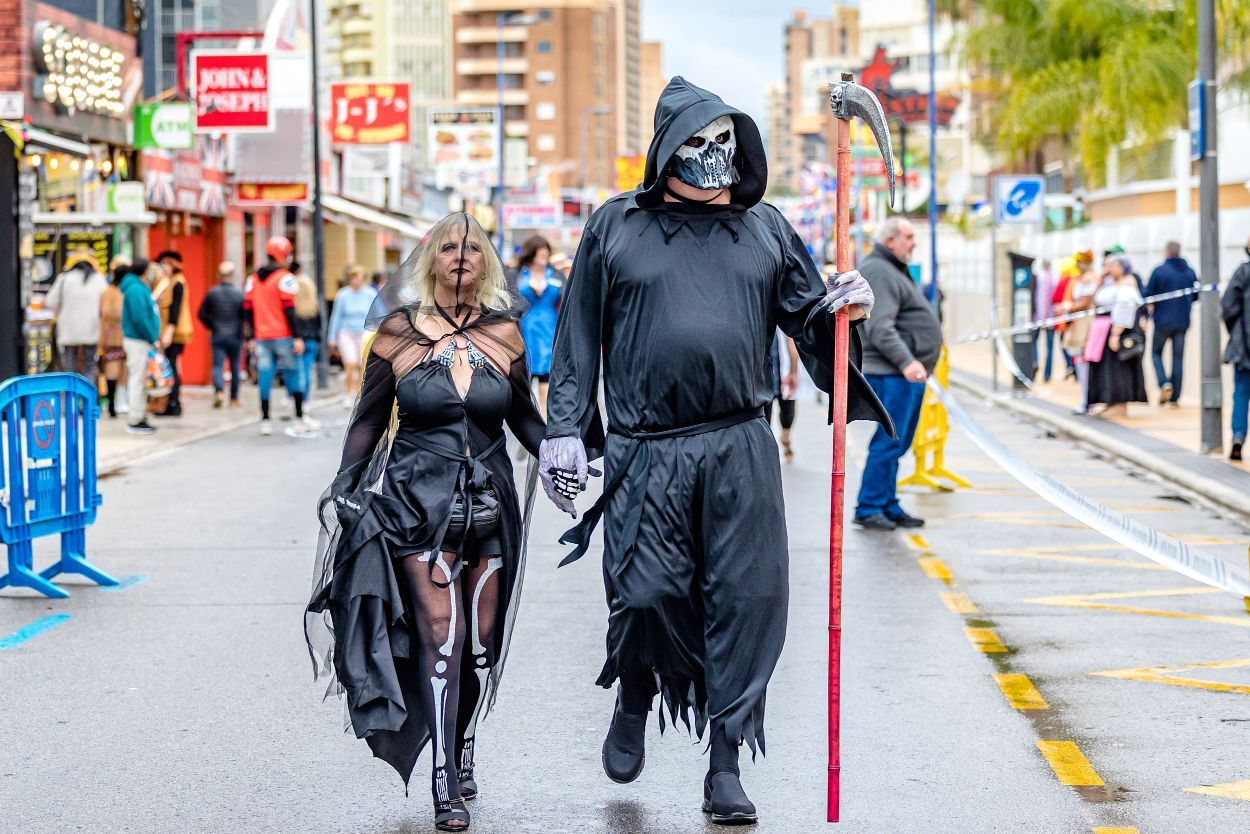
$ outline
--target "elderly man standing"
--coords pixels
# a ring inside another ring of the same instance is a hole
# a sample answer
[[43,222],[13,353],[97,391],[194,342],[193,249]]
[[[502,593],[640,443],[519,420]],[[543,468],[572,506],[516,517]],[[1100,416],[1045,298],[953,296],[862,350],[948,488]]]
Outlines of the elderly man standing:
[[868,281],[877,299],[870,318],[859,327],[863,342],[863,374],[893,420],[897,435],[893,438],[879,425],[871,441],[861,482],[854,522],[865,529],[890,531],[900,527],[923,527],[924,521],[905,512],[897,499],[898,462],[911,446],[920,413],[927,378],[938,361],[942,344],[941,328],[935,312],[911,277],[907,266],[916,244],[914,229],[908,220],[893,216],[884,222],[873,250],[860,266],[861,275]]

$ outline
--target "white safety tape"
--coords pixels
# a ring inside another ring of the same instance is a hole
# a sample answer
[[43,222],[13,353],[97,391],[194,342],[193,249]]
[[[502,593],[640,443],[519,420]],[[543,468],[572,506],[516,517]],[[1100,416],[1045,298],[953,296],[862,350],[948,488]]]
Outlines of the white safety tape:
[[[1084,318],[1108,313],[1117,305],[1113,304],[1082,311],[1028,322],[1003,328],[998,328],[959,338],[952,343],[956,345],[999,337],[1029,332]],[[1181,290],[1154,295],[1143,299],[1142,305],[1184,297],[1205,291],[1214,291],[1219,288],[1214,284],[1195,286]]]
[[[993,342],[995,350],[1002,359],[1008,370],[1026,389],[1035,395],[1040,395],[1034,385],[1032,380],[1027,377],[1017,363],[1011,350],[1009,350],[1003,339],[1001,334],[994,336]],[[991,306],[991,326],[996,329],[998,324],[996,306]]]
[[1087,526],[1158,564],[1200,582],[1242,596],[1250,596],[1250,572],[1182,542],[1096,502],[1032,466],[995,436],[984,429],[964,411],[950,392],[930,377],[928,384],[952,418],[990,458],[1021,483],[1056,507]]

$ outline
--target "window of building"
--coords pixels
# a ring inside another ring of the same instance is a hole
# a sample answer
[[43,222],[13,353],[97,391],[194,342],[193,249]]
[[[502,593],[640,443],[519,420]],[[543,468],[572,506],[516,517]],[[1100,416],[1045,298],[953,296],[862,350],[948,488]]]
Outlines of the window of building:
[[540,54],[550,54],[552,51],[552,45],[550,41],[542,40],[544,41],[538,41],[536,45],[536,51]]
[[539,102],[535,108],[535,118],[538,120],[556,120],[556,104],[549,102]]
[[541,152],[555,152],[557,144],[555,134],[538,134],[536,137],[536,149]]
[[544,70],[535,73],[535,79],[538,84],[542,86],[550,86],[555,83],[556,75],[554,71]]

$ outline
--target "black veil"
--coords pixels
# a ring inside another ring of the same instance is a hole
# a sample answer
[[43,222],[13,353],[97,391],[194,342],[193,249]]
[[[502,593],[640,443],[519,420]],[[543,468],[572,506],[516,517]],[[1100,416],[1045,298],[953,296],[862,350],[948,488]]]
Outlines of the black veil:
[[[515,403],[527,401],[537,409],[517,324],[525,309],[525,302],[507,288],[502,263],[477,221],[460,212],[440,220],[394,273],[374,301],[365,321],[368,334],[363,366],[380,356],[391,364],[397,381],[432,357],[437,340],[420,325],[434,316],[449,324],[459,339],[468,340],[479,355],[509,381]],[[369,587],[350,612],[336,608],[334,600],[344,598],[343,584],[358,582],[352,563],[362,527],[368,527],[371,507],[385,476],[398,426],[393,391],[370,394],[363,385],[348,422],[344,443],[344,459],[355,462],[342,468],[318,501],[319,532],[310,603],[305,613],[305,634],[316,679],[328,678],[325,698],[347,692],[336,657],[336,618],[358,617],[366,606],[384,609],[367,613],[370,620],[388,633],[393,655],[404,656],[409,650],[410,631],[398,578],[386,558],[379,574],[364,582]],[[528,437],[525,444],[508,429],[508,448],[525,447],[530,454],[512,468],[516,491],[516,510],[507,509],[509,536],[508,585],[501,625],[496,631],[495,661],[488,680],[489,693],[483,714],[493,705],[518,610],[537,475],[536,442]],[[487,264],[477,304],[442,307],[433,298],[433,284],[427,278],[434,254],[430,247],[440,247],[449,240],[460,242],[461,260],[467,244],[481,247]],[[379,395],[389,397],[390,425],[369,448],[349,448],[357,441],[352,430],[365,414],[376,413]],[[356,726],[354,704],[346,703],[346,726],[362,737],[371,734],[373,727]],[[482,428],[470,424],[470,444],[477,449],[487,444]],[[396,694],[388,710],[404,712],[403,699]]]

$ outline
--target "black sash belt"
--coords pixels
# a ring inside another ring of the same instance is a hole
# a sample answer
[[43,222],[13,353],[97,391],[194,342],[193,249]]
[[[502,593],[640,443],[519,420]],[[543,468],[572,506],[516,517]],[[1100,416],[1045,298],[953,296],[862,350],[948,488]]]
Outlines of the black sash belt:
[[575,545],[574,550],[560,562],[560,568],[580,559],[589,548],[591,535],[604,514],[610,498],[623,484],[631,472],[637,472],[640,477],[634,480],[626,505],[623,532],[621,542],[623,562],[631,550],[636,539],[645,500],[647,477],[650,466],[650,444],[645,441],[694,436],[724,429],[765,416],[763,407],[751,407],[708,421],[684,427],[650,431],[629,431],[609,425],[609,433],[633,441],[620,464],[605,485],[603,493],[578,524],[560,537],[560,543]]
[[443,583],[434,578],[434,561],[443,549],[444,541],[451,518],[452,508],[457,497],[462,501],[465,514],[465,531],[460,542],[453,551],[459,558],[476,539],[473,521],[473,493],[480,493],[490,486],[491,472],[482,462],[505,445],[506,436],[502,434],[481,452],[471,456],[436,443],[417,433],[411,433],[404,436],[402,441],[459,464],[457,472],[455,490],[446,516],[440,524],[431,553],[429,568],[432,582],[441,587],[446,587],[458,576],[462,560],[457,557],[455,566],[450,566],[452,579],[447,583]]

